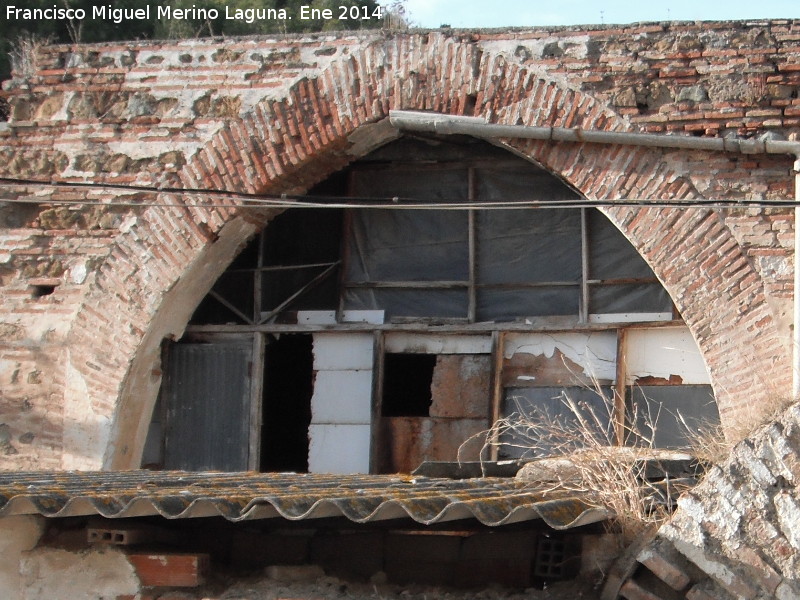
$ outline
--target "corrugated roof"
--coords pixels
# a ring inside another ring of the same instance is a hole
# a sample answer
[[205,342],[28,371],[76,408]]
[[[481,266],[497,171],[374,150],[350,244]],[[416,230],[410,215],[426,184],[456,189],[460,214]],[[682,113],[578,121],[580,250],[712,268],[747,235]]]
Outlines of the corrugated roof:
[[160,471],[124,471],[116,472],[0,472],[0,517],[23,514],[38,514],[50,517],[97,515],[113,518],[159,515],[169,519],[221,516],[231,521],[282,517],[290,520],[341,517],[360,523],[409,517],[422,525],[472,517],[489,527],[541,518],[552,528],[566,529],[607,519],[609,512],[588,505],[578,495],[545,493],[534,484],[509,478],[479,478],[459,480],[396,475],[277,474]]

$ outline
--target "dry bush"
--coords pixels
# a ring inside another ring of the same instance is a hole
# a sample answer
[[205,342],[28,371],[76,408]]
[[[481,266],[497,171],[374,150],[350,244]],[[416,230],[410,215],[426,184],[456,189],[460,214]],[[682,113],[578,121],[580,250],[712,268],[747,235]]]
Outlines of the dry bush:
[[35,74],[38,67],[38,52],[40,48],[51,43],[51,38],[32,35],[21,35],[11,43],[11,49],[9,53],[13,70],[17,75],[27,77]]
[[384,22],[383,29],[390,31],[406,31],[413,26],[410,17],[407,5],[407,0],[393,0],[389,3],[384,5]]
[[727,458],[734,446],[749,436],[757,429],[775,419],[791,405],[793,400],[775,395],[767,404],[748,404],[746,408],[740,410],[735,420],[730,424],[724,427],[719,423],[703,423],[698,426],[690,427],[681,414],[676,415],[681,427],[688,442],[690,453],[698,459],[709,464],[717,464],[722,462]]
[[607,510],[614,515],[613,524],[625,541],[630,541],[648,531],[654,530],[667,520],[675,508],[672,499],[680,490],[671,485],[668,477],[660,482],[649,482],[646,472],[648,461],[663,454],[653,448],[658,414],[630,415],[624,428],[622,445],[617,444],[613,415],[614,400],[604,395],[599,385],[595,385],[595,392],[601,400],[597,406],[575,401],[565,390],[555,401],[556,409],[552,411],[531,409],[524,410],[518,401],[516,412],[497,422],[485,435],[485,443],[480,457],[486,457],[493,447],[503,446],[521,449],[523,459],[548,457],[552,460],[538,461],[547,471],[546,481],[537,481],[545,498],[576,495],[589,505]]

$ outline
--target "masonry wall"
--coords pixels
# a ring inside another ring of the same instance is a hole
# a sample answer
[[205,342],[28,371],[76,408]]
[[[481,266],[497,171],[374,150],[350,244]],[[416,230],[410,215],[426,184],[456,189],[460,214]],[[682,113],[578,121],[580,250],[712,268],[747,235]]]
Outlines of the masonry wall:
[[[0,129],[0,176],[20,180],[209,189],[276,194],[300,192],[398,134],[385,121],[391,108],[483,116],[491,122],[685,135],[796,139],[800,128],[800,21],[743,23],[677,23],[598,28],[346,34],[169,43],[133,42],[114,45],[40,48],[29,67],[4,85],[11,118]],[[237,198],[92,187],[59,188],[20,181],[0,188],[0,465],[1,469],[136,467],[160,380],[159,349],[164,337],[179,337],[194,308],[246,240],[276,213],[247,207]],[[784,199],[793,197],[792,157],[676,151],[610,146],[505,140],[505,146],[556,173],[590,199],[609,200],[606,211],[655,269],[689,326],[709,367],[724,422],[730,427],[791,388],[790,333],[793,225],[787,208],[614,208],[614,199]]]
[[[631,570],[621,586],[620,594],[629,600],[679,598],[699,600],[742,598],[796,598],[800,592],[798,578],[800,563],[800,500],[796,481],[800,472],[800,406],[794,404],[783,414],[735,447],[728,459],[711,470],[700,484],[679,498],[677,512],[638,553],[639,567]],[[602,598],[616,598],[615,592],[620,586],[612,576]]]

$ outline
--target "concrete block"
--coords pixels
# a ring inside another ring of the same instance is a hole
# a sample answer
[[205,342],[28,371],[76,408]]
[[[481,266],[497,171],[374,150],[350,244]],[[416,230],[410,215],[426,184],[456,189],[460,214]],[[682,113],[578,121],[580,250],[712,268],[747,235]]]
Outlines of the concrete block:
[[373,369],[374,339],[372,334],[352,333],[314,333],[313,338],[314,370],[318,371],[329,370],[369,370]]
[[202,584],[209,565],[209,556],[205,554],[167,554],[163,553],[143,554],[128,554],[128,559],[133,566],[142,585],[146,587],[196,587]]
[[153,531],[149,529],[141,527],[91,527],[87,529],[87,542],[94,544],[106,544],[126,546],[144,543],[153,540],[155,536]]
[[311,400],[312,424],[369,424],[371,420],[371,414],[373,375],[372,370],[344,370],[340,371],[319,371],[316,376],[313,395]]
[[309,428],[309,473],[333,473],[344,474],[369,473],[369,467],[371,436],[371,425],[362,425],[312,424]]

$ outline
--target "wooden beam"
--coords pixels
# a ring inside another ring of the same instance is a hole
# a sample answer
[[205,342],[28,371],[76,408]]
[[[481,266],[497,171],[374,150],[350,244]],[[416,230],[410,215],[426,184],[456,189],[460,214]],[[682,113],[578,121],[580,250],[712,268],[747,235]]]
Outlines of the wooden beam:
[[262,297],[263,271],[262,273],[265,236],[263,231],[258,234],[258,248],[257,267],[253,275],[253,296],[254,300],[253,307],[253,322],[259,322],[263,303]]
[[[492,391],[489,406],[489,427],[493,428],[498,421],[501,417],[503,393],[503,371],[505,340],[505,332],[501,331],[494,331],[492,341],[492,353],[493,361],[491,377],[492,385]],[[490,444],[490,460],[494,461],[498,461],[499,449],[498,445],[499,440],[494,429],[493,429],[488,440]]]
[[392,282],[382,281],[370,281],[368,282],[347,282],[344,287],[349,288],[369,289],[373,288],[406,289],[418,289],[422,290],[427,289],[461,289],[468,288],[470,284],[468,281],[396,281]]
[[[477,278],[477,258],[476,215],[475,210],[471,209],[468,212],[468,258],[469,276],[468,299],[468,322],[476,322],[477,302],[477,292],[476,288]],[[471,203],[477,199],[477,180],[474,168],[470,167],[468,170],[468,199]]]
[[285,309],[288,306],[295,300],[318,285],[320,283],[332,273],[340,263],[338,261],[319,274],[313,279],[290,296],[265,316],[260,319],[259,324],[265,323]]
[[237,308],[218,293],[212,289],[209,293],[213,298],[219,302],[224,306],[230,310],[247,324],[255,325],[255,321],[247,316]]
[[616,442],[619,446],[624,445],[625,439],[625,412],[627,383],[627,363],[626,359],[627,333],[627,329],[623,328],[618,328],[617,334],[616,370],[614,392],[614,405],[612,413],[612,421],[614,426]]
[[258,471],[260,467],[261,440],[263,405],[264,367],[265,353],[265,334],[256,331],[253,336],[250,401],[250,427],[249,440],[248,469],[252,471]]
[[370,447],[369,469],[371,473],[378,473],[382,466],[381,461],[380,449],[384,444],[381,438],[381,421],[383,390],[385,343],[384,333],[377,330],[374,335],[373,373],[372,388]]
[[588,227],[586,209],[581,207],[581,267],[582,271],[581,280],[581,293],[579,307],[579,320],[582,324],[588,321],[589,307],[589,287],[588,283],[589,277],[589,252]]
[[185,331],[190,334],[241,333],[255,332],[274,333],[352,332],[391,331],[429,334],[464,333],[489,333],[497,331],[536,333],[574,332],[590,332],[615,330],[620,327],[645,329],[671,327],[686,327],[682,320],[611,323],[575,323],[573,318],[571,322],[496,323],[492,322],[471,324],[463,322],[434,324],[424,323],[397,323],[375,324],[364,323],[316,324],[282,324],[268,323],[253,325],[189,325]]

